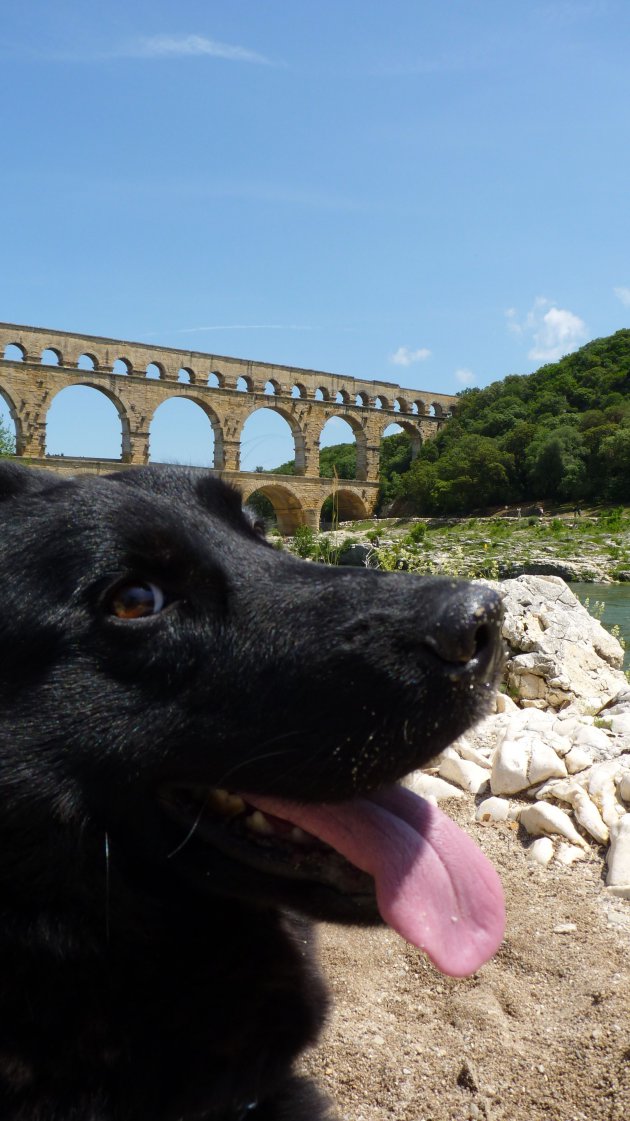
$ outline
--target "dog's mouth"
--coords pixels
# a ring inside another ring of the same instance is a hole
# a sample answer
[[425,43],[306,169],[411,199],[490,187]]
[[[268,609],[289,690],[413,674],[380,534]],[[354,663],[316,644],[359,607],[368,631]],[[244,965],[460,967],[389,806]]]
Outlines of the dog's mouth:
[[190,842],[195,841],[213,845],[225,854],[261,872],[290,880],[321,884],[349,896],[359,905],[374,905],[374,882],[371,877],[349,862],[330,845],[285,817],[261,809],[245,796],[225,789],[192,785],[174,785],[161,789],[160,798],[163,810],[187,829],[182,841],[170,855],[175,856]]
[[304,804],[270,796],[177,784],[161,790],[160,801],[166,813],[186,829],[173,857],[189,843],[208,843],[232,859],[285,882],[322,888],[352,900],[359,908],[372,906],[375,900],[382,918],[409,942],[424,950],[441,972],[454,976],[470,975],[495,953],[502,939],[505,921],[503,895],[498,874],[471,839],[443,812],[403,787],[395,786],[342,803]]

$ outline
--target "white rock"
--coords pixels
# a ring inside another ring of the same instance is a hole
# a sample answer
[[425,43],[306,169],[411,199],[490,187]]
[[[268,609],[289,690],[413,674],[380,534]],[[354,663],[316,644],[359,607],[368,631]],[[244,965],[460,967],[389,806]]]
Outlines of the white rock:
[[593,762],[593,754],[584,747],[579,745],[575,745],[570,748],[568,752],[564,755],[564,762],[569,774],[576,774],[588,768]]
[[607,758],[611,749],[610,737],[602,728],[591,726],[583,726],[578,729],[573,737],[573,744],[577,747],[582,748],[591,753],[594,759]]
[[487,749],[483,751],[474,746],[464,737],[460,737],[452,746],[459,756],[463,759],[473,762],[479,766],[488,770],[491,768],[491,751]]
[[549,778],[566,776],[567,769],[552,747],[533,736],[529,730],[525,728],[507,732],[494,757],[491,775],[491,789],[493,794],[513,794],[538,784]]
[[590,796],[599,809],[603,819],[610,829],[615,826],[620,816],[624,814],[624,807],[617,797],[616,783],[618,778],[624,771],[624,763],[618,759],[612,759],[596,764],[586,773],[587,787]]
[[599,844],[607,845],[610,837],[610,832],[597,807],[582,788],[575,784],[571,793],[570,803],[572,806],[575,818],[585,831],[589,833]]
[[438,773],[441,778],[455,783],[463,789],[471,793],[475,794],[487,787],[489,780],[489,770],[461,757],[454,751],[447,749],[442,755]]
[[553,857],[554,853],[554,848],[552,840],[547,836],[537,838],[526,850],[526,855],[528,859],[544,866],[548,865]]
[[503,821],[508,820],[510,812],[510,804],[504,799],[497,797],[489,797],[481,802],[478,806],[475,815],[475,820],[484,823],[495,821]]
[[497,693],[496,700],[496,713],[511,713],[520,711],[514,700],[507,693]]
[[611,844],[607,859],[608,869],[606,883],[612,894],[630,898],[630,813],[623,816],[611,832]]
[[507,685],[511,695],[531,704],[558,709],[573,701],[583,713],[596,711],[628,687],[622,671],[623,652],[619,643],[585,609],[562,580],[556,577],[523,576],[494,585],[503,594],[505,614],[503,634],[508,644]]
[[536,802],[531,806],[525,807],[519,815],[519,820],[528,833],[538,836],[559,835],[584,849],[588,847],[586,843],[577,831],[566,813],[558,807],[544,802]]
[[461,799],[465,796],[462,790],[435,775],[428,774],[423,771],[415,771],[406,777],[402,784],[427,800],[431,798],[438,801],[453,798]]
[[625,802],[630,804],[630,772],[627,772],[619,776],[618,783],[618,793],[620,798]]
[[586,855],[583,849],[575,845],[564,842],[560,842],[556,854],[556,860],[563,865],[568,866],[579,860],[584,860]]

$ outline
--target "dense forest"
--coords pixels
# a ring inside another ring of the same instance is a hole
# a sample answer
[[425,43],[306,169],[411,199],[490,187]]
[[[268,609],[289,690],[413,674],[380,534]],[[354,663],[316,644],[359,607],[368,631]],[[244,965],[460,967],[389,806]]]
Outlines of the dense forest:
[[406,472],[389,472],[384,461],[383,502],[397,498],[418,513],[465,513],[481,507],[538,502],[626,501],[630,499],[630,330],[624,329],[609,337],[592,341],[576,352],[529,375],[511,375],[482,389],[468,389],[459,394],[457,414],[446,423],[436,438],[424,444],[419,455]]
[[[399,509],[418,514],[464,514],[480,508],[544,502],[630,501],[630,330],[624,328],[610,337],[594,340],[576,352],[529,375],[511,375],[482,389],[468,389],[459,394],[457,414],[447,421],[436,438],[426,442],[412,464],[409,442],[404,432],[383,440],[381,461],[381,510],[394,502]],[[339,479],[355,477],[355,444],[340,444],[320,452],[320,475],[332,476],[334,465]],[[283,465],[279,471],[292,474],[293,463]]]

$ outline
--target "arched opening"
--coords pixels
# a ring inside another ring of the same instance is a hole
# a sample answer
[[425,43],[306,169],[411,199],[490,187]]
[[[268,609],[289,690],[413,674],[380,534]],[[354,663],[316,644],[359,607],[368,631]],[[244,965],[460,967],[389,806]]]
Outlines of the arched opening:
[[263,408],[251,412],[244,424],[240,436],[240,468],[245,471],[255,471],[259,469],[287,474],[303,473],[304,452],[303,438],[297,426],[288,415],[283,415],[278,409]]
[[113,373],[117,375],[128,375],[132,373],[132,364],[128,359],[120,357],[113,362]]
[[236,385],[236,389],[240,392],[252,392],[252,382],[250,377],[242,376],[237,379]]
[[245,505],[249,507],[268,524],[273,524],[274,518],[280,533],[291,536],[299,526],[306,524],[306,520],[303,508],[295,495],[285,487],[276,483],[263,483],[260,487],[256,487],[246,494]]
[[329,390],[325,387],[318,387],[315,392],[314,399],[320,401],[326,401],[330,400],[330,395]]
[[10,343],[5,346],[3,356],[5,360],[16,362],[24,361],[26,352],[24,348],[19,344]]
[[274,380],[270,379],[265,384],[264,388],[264,392],[266,395],[275,396],[279,393],[279,387],[278,383]]
[[320,515],[320,528],[325,530],[336,529],[342,521],[362,520],[368,517],[368,510],[363,500],[353,491],[340,487],[334,489],[322,504]]
[[13,404],[8,396],[5,397],[4,393],[0,388],[0,456],[13,455],[20,449],[19,429]]
[[386,426],[382,434],[379,455],[379,476],[380,484],[379,507],[385,507],[395,498],[397,477],[407,471],[420,449],[422,443],[420,434],[414,426],[401,420],[399,423],[392,423]]
[[296,383],[291,390],[291,397],[294,398],[302,399],[306,398],[307,394],[306,387],[300,383]]
[[76,368],[93,371],[97,369],[97,361],[95,356],[85,353],[79,356]]
[[355,400],[355,405],[362,407],[369,407],[370,403],[370,396],[366,393],[357,393]]
[[155,362],[150,362],[146,368],[146,377],[149,379],[153,379],[158,380],[162,379],[164,371],[160,365]]
[[221,388],[224,384],[224,376],[216,371],[212,371],[208,374],[207,383],[208,387],[217,388]]
[[216,448],[222,438],[218,418],[190,398],[170,397],[155,409],[150,425],[149,457],[151,462],[174,463],[189,466],[214,467]]
[[183,367],[179,369],[178,373],[177,382],[184,384],[191,384],[194,380],[194,376],[193,371],[189,368]]
[[52,366],[57,366],[61,365],[61,352],[54,348],[46,348],[41,355],[41,364]]
[[374,407],[378,409],[390,409],[390,404],[388,398],[381,394],[375,398],[374,403]]
[[50,456],[66,456],[121,460],[123,439],[127,425],[123,423],[123,406],[117,406],[102,389],[86,385],[76,385],[64,388],[54,397],[46,417],[46,454]]
[[435,417],[437,416],[436,407],[434,403],[432,403],[428,408],[427,415],[431,417]]
[[330,478],[357,479],[357,445],[356,432],[348,420],[338,416],[331,416],[322,429],[319,441],[319,477]]
[[421,399],[416,399],[414,402],[416,414],[420,416],[426,416],[428,411],[426,403]]
[[335,398],[335,402],[341,404],[348,404],[350,401],[350,397],[347,391],[342,389],[336,393]]

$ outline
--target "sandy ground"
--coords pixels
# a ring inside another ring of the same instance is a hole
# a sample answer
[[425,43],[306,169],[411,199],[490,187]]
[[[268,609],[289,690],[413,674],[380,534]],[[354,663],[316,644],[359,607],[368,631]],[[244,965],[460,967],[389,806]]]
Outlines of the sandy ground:
[[501,872],[507,898],[508,922],[505,940],[497,956],[469,980],[453,980],[438,973],[421,953],[387,929],[319,929],[320,957],[334,997],[334,1009],[320,1046],[306,1058],[306,1067],[331,1094],[344,1121],[622,1121],[630,1121],[630,901],[611,899],[603,889],[603,863],[595,853],[590,861],[570,868],[532,866],[518,837],[507,824],[483,826],[465,820],[471,811],[452,803],[444,805],[468,829]]

